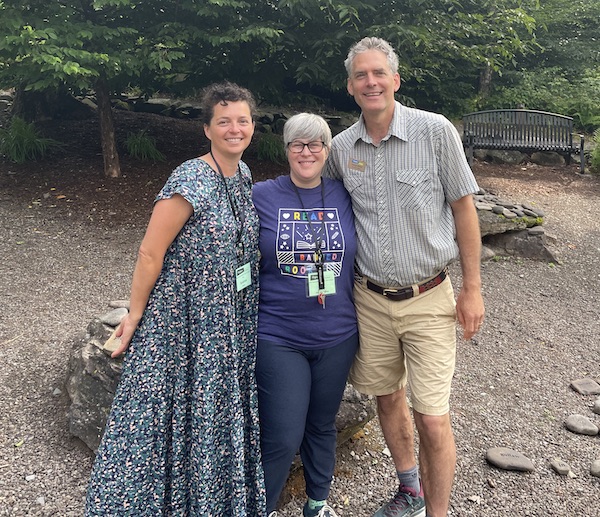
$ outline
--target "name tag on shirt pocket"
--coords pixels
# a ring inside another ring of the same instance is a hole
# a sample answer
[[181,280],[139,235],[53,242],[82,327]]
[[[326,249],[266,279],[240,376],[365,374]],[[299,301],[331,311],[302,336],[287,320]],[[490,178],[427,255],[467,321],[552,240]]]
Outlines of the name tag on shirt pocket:
[[429,206],[432,201],[432,185],[431,172],[425,168],[417,168],[413,169],[401,169],[396,171],[396,191],[398,202],[403,208],[415,210]]

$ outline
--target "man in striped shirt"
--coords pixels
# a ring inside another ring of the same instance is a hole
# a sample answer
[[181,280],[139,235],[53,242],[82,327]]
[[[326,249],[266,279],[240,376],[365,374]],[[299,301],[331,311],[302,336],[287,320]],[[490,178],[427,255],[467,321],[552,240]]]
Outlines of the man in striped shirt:
[[[350,49],[345,65],[348,73],[347,89],[361,108],[361,116],[357,123],[334,138],[326,174],[343,181],[352,198],[358,241],[356,261],[355,301],[359,323],[360,347],[349,378],[359,391],[377,396],[379,417],[382,430],[396,467],[400,483],[397,494],[375,513],[374,517],[441,517],[447,514],[456,461],[456,452],[449,414],[449,399],[456,352],[456,319],[462,325],[465,339],[470,339],[478,330],[484,319],[484,306],[481,292],[480,261],[481,240],[478,219],[472,196],[479,189],[465,158],[459,135],[451,123],[443,116],[406,107],[395,101],[394,93],[399,89],[398,57],[388,42],[378,38],[364,38]],[[414,418],[419,436],[421,477],[415,464],[413,428],[404,390],[409,383]],[[445,266],[460,257],[463,286],[456,298]]]

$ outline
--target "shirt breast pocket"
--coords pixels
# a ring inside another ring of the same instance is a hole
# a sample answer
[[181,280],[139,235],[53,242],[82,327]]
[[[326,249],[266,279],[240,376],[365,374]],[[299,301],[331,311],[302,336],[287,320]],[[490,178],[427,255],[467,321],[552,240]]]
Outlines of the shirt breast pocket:
[[432,183],[431,174],[429,170],[425,168],[417,168],[415,169],[401,169],[396,171],[396,190],[397,200],[400,206],[406,209],[413,210],[418,210],[430,206],[432,202]]
[[352,199],[353,205],[359,207],[363,207],[367,204],[367,199],[364,181],[364,172],[348,170],[344,175],[343,181],[345,187]]

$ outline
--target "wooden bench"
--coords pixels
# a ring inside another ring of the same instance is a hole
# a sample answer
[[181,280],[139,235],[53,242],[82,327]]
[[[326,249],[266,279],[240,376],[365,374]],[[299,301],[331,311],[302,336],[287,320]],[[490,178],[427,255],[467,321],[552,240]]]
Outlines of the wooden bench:
[[554,151],[565,157],[566,164],[570,164],[571,154],[579,152],[581,158],[580,173],[584,172],[585,161],[584,156],[584,137],[580,135],[580,146],[573,145],[573,118],[548,112],[519,109],[503,109],[475,112],[463,115],[463,142],[469,163],[472,163],[473,149],[510,150],[518,150],[523,152],[544,151]]

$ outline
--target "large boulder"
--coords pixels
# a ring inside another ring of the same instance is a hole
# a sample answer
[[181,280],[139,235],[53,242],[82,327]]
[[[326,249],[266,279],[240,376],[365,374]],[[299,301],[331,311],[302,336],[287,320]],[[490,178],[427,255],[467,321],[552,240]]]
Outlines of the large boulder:
[[545,166],[564,166],[566,162],[565,157],[555,152],[545,151],[541,151],[532,153],[530,161],[535,164]]
[[78,437],[91,449],[96,452],[99,445],[122,369],[122,359],[111,359],[109,354],[103,350],[103,346],[115,329],[103,323],[99,319],[95,319],[88,325],[85,336],[75,342],[70,354],[66,388],[71,401],[67,417],[71,434]]
[[500,164],[510,164],[514,165],[522,163],[528,160],[528,155],[519,151],[503,150],[496,150],[481,149],[473,151],[474,157],[480,160]]
[[547,235],[542,226],[545,214],[540,208],[524,203],[516,203],[504,200],[493,194],[481,189],[474,197],[474,201],[478,216],[481,235],[484,246],[484,252],[481,259],[487,259],[497,255],[513,255],[553,262],[560,262],[548,245],[554,244],[553,239]]

